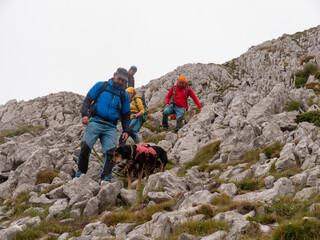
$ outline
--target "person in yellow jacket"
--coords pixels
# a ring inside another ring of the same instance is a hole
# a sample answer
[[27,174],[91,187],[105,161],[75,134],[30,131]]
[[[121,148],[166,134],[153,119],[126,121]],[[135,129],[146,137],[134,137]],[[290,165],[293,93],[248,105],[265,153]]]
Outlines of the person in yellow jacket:
[[[137,94],[134,88],[132,87],[128,87],[125,91],[129,94],[130,100],[130,104],[131,112],[130,117],[129,136],[133,139],[136,144],[140,142],[140,141],[139,137],[137,133],[139,130],[142,124],[142,116],[144,113],[144,108],[143,103],[141,99]],[[122,137],[122,133],[119,140],[119,145],[121,145],[125,144],[125,142],[121,142]]]

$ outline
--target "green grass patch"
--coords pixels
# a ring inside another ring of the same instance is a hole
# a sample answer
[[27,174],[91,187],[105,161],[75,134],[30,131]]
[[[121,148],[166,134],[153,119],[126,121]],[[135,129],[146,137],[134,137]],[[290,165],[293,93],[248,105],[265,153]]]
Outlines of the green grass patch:
[[150,131],[159,133],[162,132],[161,128],[154,126],[147,122],[146,121],[143,125],[143,127],[148,128]]
[[145,140],[145,141],[149,143],[150,142],[157,144],[161,141],[165,139],[166,136],[164,135],[158,135],[150,137],[149,138]]
[[202,172],[206,172],[210,173],[211,171],[216,170],[223,171],[223,168],[219,165],[212,165],[206,164],[202,164],[197,168],[198,170],[198,171]]
[[266,147],[262,150],[264,152],[268,159],[277,157],[278,159],[280,156],[280,152],[284,145],[279,142],[275,142],[275,143]]
[[205,204],[204,204],[199,207],[199,209],[195,212],[198,214],[203,214],[205,217],[205,219],[209,219],[213,218],[215,213],[214,209],[211,205]]
[[17,129],[13,130],[5,130],[0,133],[0,144],[2,144],[5,142],[5,138],[7,138],[15,136],[19,136],[25,133],[33,133],[33,134],[41,132],[45,129],[43,126],[39,126],[27,125],[28,126],[23,126]]
[[275,168],[275,162],[273,162],[271,166],[270,172],[270,176],[271,175],[275,177],[275,181],[279,179],[279,178],[286,177],[288,178],[293,176],[299,173],[303,172],[303,170],[298,166],[293,167],[286,170],[282,172],[277,172]]
[[264,225],[271,224],[272,224],[276,222],[277,222],[277,217],[276,219],[275,214],[264,214],[262,215],[257,215],[253,217],[249,217],[248,220],[251,221],[257,222]]
[[221,141],[215,141],[215,142],[208,144],[201,148],[200,150],[194,157],[191,161],[186,164],[184,170],[190,169],[192,167],[197,165],[199,166],[203,164],[207,164],[210,159],[212,159],[219,150]]
[[312,83],[309,83],[305,85],[306,89],[311,89],[313,90],[315,94],[319,95],[320,93],[320,83],[314,82],[310,82]]
[[287,102],[285,107],[285,111],[289,112],[294,111],[298,111],[300,107],[301,109],[302,107],[302,103],[298,101],[291,101]]
[[239,182],[235,182],[235,184],[239,190],[246,191],[244,192],[251,191],[255,191],[261,189],[264,185],[264,178],[258,178],[260,179],[252,178],[247,178]]
[[316,219],[310,219],[306,220],[302,219],[298,219],[300,220],[288,221],[284,222],[277,227],[274,231],[273,236],[273,240],[303,240],[320,239],[320,221]]
[[185,233],[190,234],[196,237],[200,237],[212,234],[213,233],[220,230],[224,231],[228,231],[229,229],[229,225],[225,222],[218,221],[210,219],[209,220],[197,221],[188,221],[186,222],[174,229],[173,233],[168,237],[169,240],[178,239],[181,234]]
[[314,77],[319,80],[320,80],[320,70],[319,70],[315,73]]
[[320,111],[311,111],[309,112],[308,112],[300,114],[297,115],[297,121],[298,123],[303,122],[309,122],[314,124],[314,125],[319,127],[320,125]]
[[295,80],[295,86],[296,88],[300,88],[302,87],[307,83],[308,79],[308,78],[303,77],[299,77],[297,76]]
[[54,233],[61,234],[68,231],[69,227],[70,226],[65,225],[61,225],[52,221],[42,220],[41,224],[38,226],[32,227],[28,226],[23,232],[17,232],[15,239],[18,240],[25,240],[38,239],[48,234],[49,233]]
[[304,63],[308,63],[309,61],[315,57],[316,56],[310,55],[303,55],[300,59],[300,65],[303,65]]
[[132,210],[124,210],[110,213],[103,217],[102,222],[106,224],[108,226],[113,226],[119,223],[136,223],[136,225],[139,225],[151,220],[152,219],[152,215],[158,212],[161,212],[165,210],[167,211],[171,211],[173,210],[173,206],[175,202],[175,198],[171,200],[160,204],[158,204],[136,211],[135,210],[136,207],[131,209]]
[[295,73],[296,78],[295,83],[295,87],[298,88],[303,87],[307,82],[308,78],[310,75],[314,75],[318,70],[318,66],[314,64],[310,63],[304,65],[303,70],[300,70]]
[[47,183],[51,184],[53,180],[55,177],[59,177],[59,170],[55,169],[46,169],[41,171],[40,170],[37,174],[36,179],[36,185],[42,183]]
[[169,170],[175,167],[177,167],[177,163],[176,165],[171,159],[168,159],[168,161],[164,169],[165,170]]

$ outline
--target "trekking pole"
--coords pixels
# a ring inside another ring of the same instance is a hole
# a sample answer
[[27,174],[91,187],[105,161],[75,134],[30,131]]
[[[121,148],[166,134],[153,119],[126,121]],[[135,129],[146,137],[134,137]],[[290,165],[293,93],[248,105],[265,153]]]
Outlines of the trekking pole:
[[[94,148],[95,147],[92,148],[95,154],[101,162],[103,165],[104,163],[104,162],[98,154]],[[125,177],[125,176],[112,170],[112,172],[121,177]]]

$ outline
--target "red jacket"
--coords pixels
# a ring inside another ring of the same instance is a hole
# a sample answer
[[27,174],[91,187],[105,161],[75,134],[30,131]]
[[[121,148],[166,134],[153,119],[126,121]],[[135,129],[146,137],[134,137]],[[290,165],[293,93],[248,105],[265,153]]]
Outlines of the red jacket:
[[[175,93],[174,100],[176,106],[182,108],[186,108],[184,109],[188,110],[188,105],[187,100],[188,96],[190,96],[196,104],[199,109],[202,108],[202,107],[199,101],[191,88],[189,86],[189,92],[187,89],[188,82],[186,82],[185,87],[181,89],[179,87],[177,82],[177,84],[175,89]],[[171,98],[173,93],[174,87],[171,87],[171,88],[168,93],[166,99],[166,104],[169,104],[170,102],[170,98]]]

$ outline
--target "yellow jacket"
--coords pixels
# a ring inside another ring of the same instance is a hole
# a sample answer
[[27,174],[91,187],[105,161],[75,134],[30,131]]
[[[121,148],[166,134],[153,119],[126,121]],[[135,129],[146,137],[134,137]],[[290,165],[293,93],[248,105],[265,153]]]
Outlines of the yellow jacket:
[[[135,95],[134,99],[135,99],[135,101],[133,100],[130,104],[131,112],[130,119],[134,118],[133,117],[133,114],[139,113],[140,112],[144,113],[144,107],[142,101],[138,95]],[[135,103],[136,100],[136,105]]]

